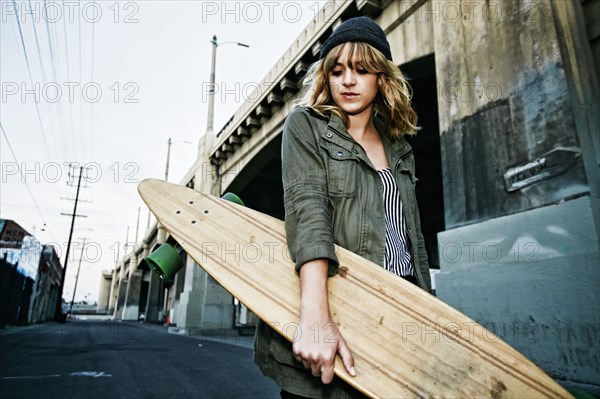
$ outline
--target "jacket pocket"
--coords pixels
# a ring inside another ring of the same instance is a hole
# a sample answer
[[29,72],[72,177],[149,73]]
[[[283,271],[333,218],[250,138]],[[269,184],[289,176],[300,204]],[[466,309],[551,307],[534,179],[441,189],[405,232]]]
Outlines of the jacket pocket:
[[410,183],[414,187],[418,180],[415,174],[415,163],[412,154],[406,157],[405,157],[398,161],[397,168],[401,178],[405,181]]
[[293,352],[292,343],[278,333],[274,332],[269,348],[269,350],[273,358],[279,363],[287,366],[291,366],[300,369],[304,370],[303,364],[296,359]]
[[352,152],[347,149],[331,143],[325,143],[320,145],[324,151],[326,167],[327,167],[327,176],[328,194],[332,197],[355,197],[357,194],[357,185],[358,163]]

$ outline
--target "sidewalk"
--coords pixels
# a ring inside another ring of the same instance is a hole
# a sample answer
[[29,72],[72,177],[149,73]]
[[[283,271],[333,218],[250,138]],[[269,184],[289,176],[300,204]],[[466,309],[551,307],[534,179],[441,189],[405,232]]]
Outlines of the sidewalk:
[[176,326],[167,326],[163,324],[139,322],[140,321],[124,321],[104,319],[84,318],[78,318],[70,320],[63,324],[52,321],[24,326],[6,326],[0,330],[0,337],[6,336],[31,330],[37,330],[50,327],[55,325],[59,327],[68,327],[69,325],[90,322],[113,323],[117,324],[121,323],[146,329],[150,329],[168,334],[173,334],[182,335],[202,341],[208,341],[222,343],[241,347],[249,349],[253,349],[253,344],[254,336],[253,331],[246,330],[246,334],[242,335],[237,329],[218,328],[194,329],[189,332],[184,331]]
[[217,328],[199,329],[194,329],[187,333],[182,329],[175,326],[168,327],[164,327],[168,329],[168,333],[175,334],[185,335],[195,339],[221,343],[242,347],[249,349],[253,349],[254,334],[244,335],[240,335],[240,332],[236,329]]

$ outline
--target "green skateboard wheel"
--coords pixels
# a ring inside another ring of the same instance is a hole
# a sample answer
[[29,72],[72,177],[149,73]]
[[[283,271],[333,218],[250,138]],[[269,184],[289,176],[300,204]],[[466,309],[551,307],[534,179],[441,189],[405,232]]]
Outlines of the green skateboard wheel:
[[243,201],[235,194],[230,192],[226,192],[221,198],[230,202],[243,206],[245,206]]
[[163,281],[171,281],[173,277],[184,265],[184,263],[178,251],[174,247],[167,243],[164,243],[149,255],[145,260],[148,267],[160,277]]
[[[185,265],[180,255],[181,249],[179,246],[174,247],[168,243],[164,243],[158,248],[146,257],[145,261],[149,268],[159,276],[163,281],[172,281],[174,275]],[[245,206],[242,200],[236,195],[230,192],[229,192],[220,197],[223,199],[242,206]]]

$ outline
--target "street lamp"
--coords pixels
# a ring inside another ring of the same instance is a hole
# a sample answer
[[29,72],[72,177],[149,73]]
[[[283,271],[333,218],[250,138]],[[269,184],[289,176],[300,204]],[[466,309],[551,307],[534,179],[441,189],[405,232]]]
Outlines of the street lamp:
[[169,137],[167,144],[168,142],[168,147],[167,154],[165,172],[165,176],[164,181],[168,181],[169,162],[170,158],[170,149],[172,144],[178,143],[182,143],[193,144],[189,141],[183,140],[172,141],[171,137],[170,139]]
[[210,78],[208,104],[208,113],[206,134],[213,134],[214,110],[215,81],[216,50],[218,46],[228,44],[235,44],[242,47],[248,48],[250,46],[243,43],[231,41],[217,43],[217,36],[213,34],[213,39],[209,42],[213,45],[212,52],[211,71]]

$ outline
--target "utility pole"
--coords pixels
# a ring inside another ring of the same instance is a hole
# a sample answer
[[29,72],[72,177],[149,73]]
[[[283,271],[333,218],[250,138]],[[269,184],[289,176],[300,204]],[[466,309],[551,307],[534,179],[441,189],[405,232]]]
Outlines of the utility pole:
[[77,215],[77,208],[79,197],[81,183],[81,179],[83,174],[83,167],[79,167],[79,172],[77,188],[74,206],[73,214],[69,215],[70,214],[60,213],[63,215],[68,216],[72,216],[71,224],[65,259],[64,261],[63,272],[59,289],[58,295],[56,300],[55,315],[55,321],[61,321],[62,309],[62,299],[64,288],[65,278],[66,276],[70,250],[74,228],[75,218],[78,217],[87,217],[84,215]]
[[69,312],[72,316],[72,310],[76,292],[77,287],[78,283],[79,275],[85,247],[86,238],[83,238],[83,242],[79,260],[78,265],[78,267],[76,275],[75,285],[73,291],[72,299]]
[[138,241],[139,226],[140,220],[140,211],[141,211],[140,207],[138,207],[137,218],[136,226],[135,241],[136,245]]
[[216,90],[215,83],[216,56],[218,44],[216,35],[214,35],[210,43],[212,44],[211,68],[210,75],[210,81],[208,103],[208,111],[206,133],[208,135],[213,135],[214,115],[214,99]]
[[164,180],[167,181],[168,181],[169,162],[170,160],[170,148],[172,144],[172,142],[171,138],[169,138],[167,144],[168,142],[168,147],[167,154],[165,172],[165,176]]
[[206,135],[214,135],[214,99],[216,92],[216,84],[215,80],[216,70],[216,63],[217,47],[221,45],[228,44],[235,44],[242,47],[248,48],[250,46],[243,43],[230,41],[218,43],[217,39],[217,35],[213,35],[212,40],[209,42],[212,44],[211,65],[210,79],[208,97],[208,111],[207,120]]
[[168,181],[169,168],[170,158],[170,153],[172,144],[178,143],[182,143],[193,144],[189,141],[183,140],[179,140],[173,141],[170,137],[167,142],[168,145],[167,150],[167,154],[165,170],[165,176],[163,180]]
[[123,257],[124,259],[127,255],[127,251],[129,247],[129,243],[128,239],[129,235],[130,226],[127,226],[126,241],[125,239],[124,249],[124,253]]

